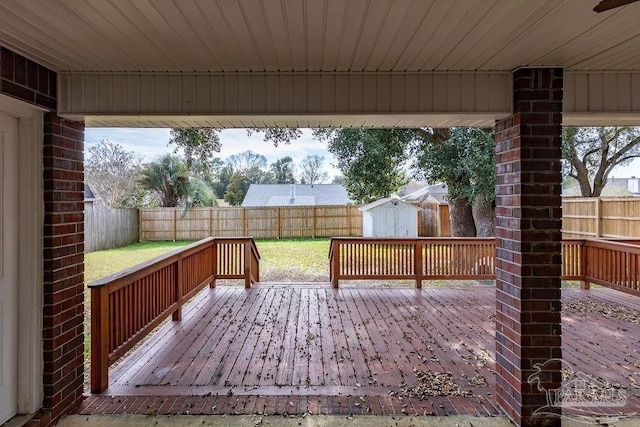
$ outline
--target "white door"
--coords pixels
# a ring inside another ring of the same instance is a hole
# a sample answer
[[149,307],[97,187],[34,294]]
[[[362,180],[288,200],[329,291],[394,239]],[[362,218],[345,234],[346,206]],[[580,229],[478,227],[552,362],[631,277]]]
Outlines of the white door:
[[18,120],[0,113],[0,344],[0,424],[11,418],[17,413],[18,407],[18,266],[18,188]]
[[396,224],[397,226],[397,209],[394,207],[383,207],[383,232],[382,237],[397,237]]

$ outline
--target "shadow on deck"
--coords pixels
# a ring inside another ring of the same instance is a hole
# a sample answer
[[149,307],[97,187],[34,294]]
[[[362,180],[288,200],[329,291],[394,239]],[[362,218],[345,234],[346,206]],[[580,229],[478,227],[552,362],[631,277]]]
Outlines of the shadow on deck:
[[[110,369],[110,386],[105,392],[88,396],[76,413],[85,414],[306,414],[373,414],[446,415],[463,414],[493,416],[501,414],[495,403],[494,320],[495,288],[426,288],[421,290],[406,288],[381,289],[357,287],[331,288],[328,284],[292,285],[274,286],[258,285],[250,289],[235,287],[219,287],[202,291],[184,308],[182,321],[166,323],[144,343]],[[633,297],[609,290],[565,289],[562,301],[570,305],[563,313],[563,357],[578,372],[584,372],[606,384],[627,389],[627,405],[615,411],[627,414],[640,412],[640,339],[637,333],[638,324],[618,308],[620,303],[640,311],[640,304]],[[451,377],[418,377],[421,372],[450,372]]]

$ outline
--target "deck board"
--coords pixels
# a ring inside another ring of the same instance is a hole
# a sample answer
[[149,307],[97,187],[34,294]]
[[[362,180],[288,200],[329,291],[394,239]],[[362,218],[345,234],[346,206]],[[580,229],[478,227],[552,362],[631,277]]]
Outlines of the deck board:
[[[127,397],[126,411],[144,413],[150,407],[160,408],[160,413],[180,413],[188,404],[190,413],[299,413],[303,412],[389,414],[458,414],[495,415],[499,413],[494,400],[495,380],[494,331],[495,289],[491,287],[463,288],[381,288],[347,287],[334,289],[326,285],[291,285],[281,286],[256,286],[250,289],[221,286],[201,292],[185,307],[182,321],[166,323],[146,341],[110,370],[110,387],[101,395],[92,395],[79,409],[79,413],[116,413],[124,410],[100,399]],[[597,314],[562,312],[563,356],[575,369],[607,382],[619,384],[628,390],[630,410],[640,412],[640,389],[634,387],[634,381],[640,384],[640,341],[637,324]],[[403,388],[418,383],[413,370],[450,371],[462,390],[472,392],[471,396],[442,396],[423,400],[396,396]],[[640,299],[614,291],[563,289],[563,301],[586,299],[624,305],[640,311]],[[471,385],[468,380],[482,376],[486,385]]]

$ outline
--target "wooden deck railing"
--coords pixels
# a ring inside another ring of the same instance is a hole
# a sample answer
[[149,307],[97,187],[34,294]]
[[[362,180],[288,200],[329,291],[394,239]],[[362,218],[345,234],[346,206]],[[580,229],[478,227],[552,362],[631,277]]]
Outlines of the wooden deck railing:
[[[380,279],[416,280],[416,287],[420,288],[423,280],[444,279],[495,279],[495,238],[424,238],[408,239],[334,238],[331,242],[329,257],[330,263],[330,281],[337,288],[340,280]],[[562,280],[581,280],[586,289],[593,283],[640,296],[640,240],[613,241],[585,239],[565,239],[562,243]]]
[[379,279],[397,279],[414,280],[419,288],[423,280],[436,279],[488,279],[495,278],[495,238],[468,239],[464,238],[424,238],[406,239],[384,238],[333,238],[330,247],[330,280],[336,288],[340,280]]
[[208,238],[89,284],[91,292],[91,392],[102,392],[108,385],[108,367],[142,339],[168,316],[172,315],[173,320],[181,320],[183,304],[207,285],[214,286],[217,278],[245,279],[245,288],[259,280],[259,254],[252,238]]
[[585,259],[584,280],[588,289],[588,283],[593,283],[635,295],[640,296],[640,240],[613,241],[599,240],[585,240]]

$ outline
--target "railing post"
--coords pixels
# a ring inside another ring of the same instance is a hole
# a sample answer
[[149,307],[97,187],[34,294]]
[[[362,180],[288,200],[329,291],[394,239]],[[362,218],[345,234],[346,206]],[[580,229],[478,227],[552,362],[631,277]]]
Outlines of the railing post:
[[245,288],[251,288],[251,272],[252,268],[251,255],[251,247],[250,242],[248,239],[244,244],[244,266]]
[[91,319],[91,393],[100,393],[108,387],[109,349],[109,299],[107,286],[101,286],[103,287],[91,288],[91,310],[92,314]]
[[215,239],[212,243],[213,251],[212,258],[211,263],[212,261],[212,267],[211,269],[213,278],[210,284],[210,288],[215,288],[216,286],[216,279],[218,272],[217,270],[218,266],[218,244],[216,240]]
[[416,283],[416,288],[421,289],[422,287],[422,277],[423,273],[422,262],[422,244],[419,240],[415,242],[414,251],[414,271]]
[[582,240],[580,248],[580,273],[581,279],[580,283],[581,285],[581,289],[586,290],[590,289],[590,283],[586,280],[588,271],[587,265],[588,261],[588,248],[585,240]]
[[331,264],[330,266],[331,270],[331,282],[334,288],[338,288],[339,286],[340,259],[340,243],[334,240],[332,243],[333,246]]
[[178,304],[177,308],[172,314],[172,320],[177,321],[182,320],[183,288],[183,259],[181,255],[176,262],[175,294],[176,301]]
[[[257,255],[256,253],[255,260],[255,282],[259,282],[260,280],[260,265],[259,260]],[[254,246],[254,244],[253,240],[251,243],[252,250]],[[254,260],[253,254],[254,256],[253,250],[252,251],[252,263]]]

